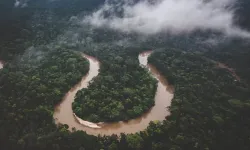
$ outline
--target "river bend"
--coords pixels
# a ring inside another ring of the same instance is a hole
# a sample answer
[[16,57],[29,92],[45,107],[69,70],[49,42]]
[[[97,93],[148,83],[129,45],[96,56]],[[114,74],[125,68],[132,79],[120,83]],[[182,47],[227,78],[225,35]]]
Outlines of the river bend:
[[55,107],[54,118],[56,124],[68,124],[70,131],[73,128],[84,131],[89,134],[94,135],[108,135],[124,133],[127,134],[134,133],[145,130],[151,121],[161,121],[166,119],[164,118],[170,114],[167,108],[171,103],[173,97],[173,93],[169,89],[170,87],[164,77],[160,75],[156,68],[151,65],[147,63],[148,58],[151,53],[152,52],[148,51],[140,54],[138,58],[141,66],[148,68],[153,77],[154,77],[158,80],[158,84],[156,93],[155,98],[155,104],[148,112],[144,114],[140,117],[125,122],[123,121],[111,123],[103,123],[97,124],[82,120],[76,116],[73,112],[72,107],[72,103],[78,90],[83,88],[87,88],[88,84],[94,77],[98,75],[99,66],[99,62],[94,58],[87,55],[82,56],[89,60],[90,64],[89,71],[87,75],[65,95],[61,103]]

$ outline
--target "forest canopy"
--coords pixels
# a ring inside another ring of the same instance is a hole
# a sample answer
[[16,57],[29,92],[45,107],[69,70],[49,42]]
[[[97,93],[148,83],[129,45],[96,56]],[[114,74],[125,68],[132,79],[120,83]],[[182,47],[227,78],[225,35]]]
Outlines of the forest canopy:
[[[152,36],[135,33],[122,32],[108,28],[103,25],[99,29],[88,24],[83,24],[83,16],[88,16],[99,10],[105,0],[27,0],[27,7],[14,7],[16,0],[0,0],[0,59],[4,61],[4,68],[0,70],[0,149],[7,150],[92,150],[130,150],[230,150],[250,150],[249,138],[250,110],[250,46],[248,39],[229,37],[216,31],[199,29],[190,33],[178,34],[170,34],[161,32]],[[126,134],[107,136],[94,136],[86,134],[86,132],[69,129],[69,125],[65,124],[56,125],[53,116],[55,106],[59,104],[67,92],[85,76],[89,69],[89,62],[80,55],[79,51],[97,58],[101,64],[100,74],[93,80],[88,89],[83,89],[78,92],[73,108],[76,114],[84,119],[96,122],[105,121],[127,120],[140,115],[154,105],[154,96],[156,82],[147,71],[139,66],[138,59],[139,53],[146,50],[154,50],[149,61],[169,82],[174,88],[174,97],[170,107],[165,109],[171,113],[164,121],[151,122],[145,131],[138,132],[134,134]],[[229,12],[234,12],[234,25],[243,29],[250,30],[250,0],[238,0],[235,7],[228,6]],[[179,28],[184,28],[182,21],[190,21],[186,16],[180,23]],[[118,16],[122,17],[124,14],[117,8]],[[104,17],[114,17],[106,11]],[[148,33],[156,30],[155,27],[148,29]],[[221,68],[218,63],[223,64],[229,68]],[[241,80],[236,79],[229,67]],[[97,112],[93,113],[93,107],[99,108]],[[220,20],[224,28],[228,24]],[[171,28],[177,26],[177,24],[171,24]],[[197,24],[204,24],[195,19]],[[136,3],[144,0],[133,0]],[[152,20],[148,23],[156,24]],[[110,26],[115,22],[108,22]],[[216,11],[214,16],[219,17]],[[184,9],[189,5],[183,5]],[[154,1],[148,0],[149,4]],[[192,4],[189,0],[187,4]]]
[[127,53],[121,53],[123,49],[120,49],[120,55],[116,55],[117,53],[107,55],[101,53],[97,53],[98,57],[100,60],[100,72],[98,76],[94,78],[94,79],[87,88],[80,90],[76,95],[74,103],[72,104],[74,112],[84,120],[88,120],[94,122],[104,122],[117,121],[128,120],[140,116],[151,108],[154,104],[154,100],[155,94],[157,87],[157,81],[150,75],[146,69],[139,66],[139,62],[137,57],[132,56]]

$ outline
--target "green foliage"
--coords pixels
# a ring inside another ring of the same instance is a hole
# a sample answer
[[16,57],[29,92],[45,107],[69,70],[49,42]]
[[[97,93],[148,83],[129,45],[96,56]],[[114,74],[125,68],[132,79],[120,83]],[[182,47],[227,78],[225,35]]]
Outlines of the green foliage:
[[137,134],[130,134],[132,135],[127,135],[126,138],[127,144],[128,142],[128,147],[131,149],[137,149],[135,150],[140,149],[142,148],[142,145],[141,145],[143,141],[143,140],[141,136]]
[[[68,129],[68,125],[63,125],[57,129],[53,120],[53,116],[54,106],[58,104],[62,99],[65,93],[73,86],[88,72],[89,62],[80,55],[70,50],[59,49],[51,52],[40,54],[43,56],[41,60],[37,57],[29,58],[23,57],[15,62],[7,64],[4,68],[0,70],[0,78],[1,76],[0,85],[1,88],[0,93],[0,113],[0,135],[1,149],[29,149],[27,148],[41,149],[45,148],[52,149],[57,149],[64,147],[58,144],[62,141],[67,140],[69,137],[74,138],[75,133],[69,135]],[[68,60],[74,60],[74,67],[68,64]],[[80,137],[84,138],[85,134],[82,133]],[[51,142],[52,137],[55,141]],[[45,140],[50,139],[50,142]],[[33,53],[38,53],[37,51]]]
[[[119,138],[116,136],[93,137],[81,131],[76,131],[69,133],[67,125],[61,125],[57,128],[53,123],[53,107],[61,100],[63,96],[72,86],[78,82],[88,69],[88,62],[78,55],[66,50],[60,50],[49,53],[37,63],[32,60],[22,59],[16,63],[7,64],[0,72],[1,81],[0,84],[1,89],[0,94],[0,119],[0,140],[2,149],[23,149],[27,150],[32,149],[61,149],[65,150],[70,149],[120,149],[118,150],[139,149],[148,150],[155,149],[164,150],[169,149],[176,150],[187,149],[198,150],[202,149],[211,150],[219,150],[224,149],[233,150],[237,149],[248,150],[250,146],[248,142],[250,131],[248,125],[250,123],[249,114],[250,102],[249,100],[250,94],[248,86],[244,83],[235,80],[235,77],[227,70],[218,68],[215,64],[203,55],[189,52],[184,52],[172,49],[164,49],[160,51],[155,51],[149,59],[150,63],[154,65],[167,78],[170,76],[175,89],[174,98],[170,107],[168,108],[171,113],[164,122],[151,122],[148,128],[144,131],[139,133],[127,135],[121,134]],[[87,108],[93,109],[97,106],[103,105],[100,109],[103,113],[114,118],[119,116],[120,112],[126,109],[128,105],[133,105],[134,99],[139,99],[147,93],[148,84],[143,85],[135,84],[141,82],[139,76],[145,78],[144,82],[153,80],[145,71],[138,66],[138,62],[132,64],[133,60],[137,60],[138,53],[135,51],[125,57],[126,51],[109,51],[117,56],[102,52],[97,54],[91,51],[85,51],[97,57],[102,63],[99,77],[95,78],[90,86],[91,91],[85,89],[77,93],[77,97],[83,97],[87,102],[77,101],[72,105],[76,113],[80,113]],[[131,106],[127,112],[132,115],[141,113],[143,105]],[[96,122],[102,119],[96,112],[90,114],[88,117]],[[129,59],[123,66],[126,70],[121,69],[121,63]],[[91,97],[96,97],[96,102],[88,100]],[[107,99],[107,103],[99,99]],[[131,73],[128,69],[129,68],[135,72]],[[109,63],[115,61],[120,63]],[[130,78],[134,76],[138,78]],[[114,72],[117,69],[121,70]],[[133,70],[134,67],[138,69]]]
[[72,105],[74,111],[77,115],[85,120],[88,120],[94,122],[103,122],[126,120],[137,117],[141,115],[148,110],[154,105],[154,98],[156,90],[157,85],[157,81],[149,74],[147,70],[139,66],[138,56],[129,54],[121,48],[118,52],[106,54],[99,52],[94,54],[100,61],[101,66],[99,75],[95,78],[93,80],[87,89],[83,89],[77,93],[75,101]]
[[[149,48],[161,47],[172,47],[182,49],[186,52],[170,49],[165,49],[155,52],[150,59],[151,63],[162,73],[175,88],[175,96],[169,109],[172,114],[163,122],[151,123],[147,130],[134,135],[121,134],[119,141],[117,136],[103,137],[93,137],[81,131],[67,132],[68,126],[62,125],[57,128],[53,120],[53,107],[60,102],[63,96],[87,71],[87,61],[67,50],[60,50],[46,54],[44,58],[33,57],[18,61],[14,59],[30,46],[35,46],[49,43],[64,31],[69,22],[69,17],[83,11],[93,10],[105,0],[63,0],[55,1],[39,0],[30,0],[28,8],[13,9],[14,0],[1,0],[0,11],[1,28],[0,43],[0,59],[9,62],[4,69],[0,70],[0,144],[1,150],[55,150],[59,149],[64,150],[118,149],[122,150],[137,149],[148,150],[152,149],[163,150],[220,150],[224,149],[231,150],[249,150],[250,121],[249,117],[250,103],[249,97],[250,73],[250,60],[249,43],[239,47],[238,41],[232,41],[224,46],[213,47],[203,55],[192,52],[196,50],[203,51],[205,47],[196,43],[196,39],[192,35],[168,36],[163,36],[154,35],[154,38],[149,38],[139,46],[140,50],[132,48],[128,56],[120,53],[120,48],[111,49],[90,42],[102,42],[110,44],[112,40],[119,41],[118,37],[123,40],[125,35],[117,36],[114,32],[98,31],[93,38],[86,38],[84,48],[89,47],[88,54],[98,57],[102,64],[100,77],[94,80],[93,85],[99,85],[91,89],[97,89],[86,93],[78,93],[79,98],[88,95],[87,99],[93,96],[98,103],[90,103],[86,105],[81,101],[72,105],[77,114],[81,114],[86,106],[102,108],[102,114],[107,114],[114,118],[130,106],[126,113],[132,116],[142,113],[140,108],[146,109],[144,104],[133,107],[135,99],[143,100],[147,95],[140,97],[135,94],[147,91],[141,87],[149,87],[137,81],[145,74],[142,70],[136,71],[139,62],[135,62],[138,52]],[[238,5],[237,13],[241,24],[249,29],[249,1],[243,0]],[[225,69],[219,69],[204,56],[226,64],[235,70],[241,79],[240,83]],[[96,121],[101,120],[97,114],[93,113],[90,120]],[[97,97],[99,93],[109,94],[105,99],[105,103],[100,103],[104,96]],[[148,97],[147,102],[152,101],[152,97]],[[103,51],[95,50],[99,46]],[[134,86],[126,85],[122,83],[129,83]],[[82,33],[84,37],[89,35]],[[110,101],[113,105],[107,105]],[[99,105],[107,106],[106,108]]]
[[149,137],[148,138],[154,142],[159,142],[159,140],[166,139],[161,146],[170,149],[248,149],[250,145],[242,143],[247,143],[247,138],[250,133],[247,126],[250,122],[248,114],[249,114],[249,103],[250,91],[248,85],[236,80],[234,75],[230,72],[224,69],[218,68],[215,63],[207,58],[202,54],[181,51],[174,49],[162,49],[152,54],[148,61],[164,74],[166,78],[171,77],[171,82],[174,83],[175,91],[175,95],[171,105],[169,108],[171,114],[164,123],[158,127],[162,132],[156,134],[157,129],[153,123],[148,128]]

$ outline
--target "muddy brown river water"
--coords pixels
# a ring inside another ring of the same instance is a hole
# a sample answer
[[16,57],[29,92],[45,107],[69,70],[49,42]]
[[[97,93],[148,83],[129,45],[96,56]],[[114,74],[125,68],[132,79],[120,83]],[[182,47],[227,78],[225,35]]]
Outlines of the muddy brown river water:
[[97,124],[82,120],[74,115],[72,108],[72,103],[77,92],[79,90],[83,88],[87,88],[88,84],[94,77],[98,75],[99,66],[99,62],[94,58],[86,55],[82,55],[89,60],[90,64],[90,69],[88,74],[76,85],[66,94],[62,101],[59,105],[55,107],[54,118],[56,124],[67,124],[70,130],[74,129],[79,130],[85,131],[89,134],[94,135],[108,135],[124,133],[128,134],[130,133],[134,133],[145,130],[151,121],[160,121],[164,120],[166,116],[170,114],[167,109],[168,106],[170,106],[173,95],[167,83],[167,82],[153,66],[148,64],[147,60],[151,52],[147,51],[148,52],[141,53],[138,58],[141,66],[148,68],[149,72],[158,80],[158,85],[157,90],[155,96],[155,105],[149,111],[138,118],[129,120],[125,122],[123,121],[111,123],[103,123]]

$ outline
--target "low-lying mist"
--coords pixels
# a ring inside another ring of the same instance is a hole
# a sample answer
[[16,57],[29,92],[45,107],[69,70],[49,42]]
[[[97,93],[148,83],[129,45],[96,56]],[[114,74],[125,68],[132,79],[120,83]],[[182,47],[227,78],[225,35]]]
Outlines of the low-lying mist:
[[28,4],[29,0],[15,0],[14,7],[21,7],[22,8],[27,7],[27,2]]
[[196,31],[213,31],[222,33],[228,36],[233,36],[246,38],[250,38],[250,33],[241,29],[234,24],[235,17],[234,13],[236,9],[235,6],[238,0],[158,0],[156,1],[142,0],[134,4],[134,0],[107,0],[104,5],[91,14],[84,17],[82,22],[85,24],[86,23],[96,27],[104,27],[112,29],[123,32],[132,33],[136,32],[137,33],[147,35],[151,35],[159,33],[164,32],[172,34],[189,33]]
[[[63,19],[67,27],[59,29],[63,32],[47,44],[41,45],[34,44],[28,49],[26,55],[33,56],[40,55],[40,51],[51,51],[60,48],[66,48],[79,51],[90,50],[97,53],[101,51],[111,52],[112,49],[116,50],[124,48],[133,50],[137,48],[143,50],[156,49],[164,47],[173,48],[190,51],[207,51],[219,46],[224,43],[229,44],[233,38],[250,38],[250,33],[241,29],[234,24],[235,17],[234,13],[237,0],[157,0],[149,2],[149,0],[107,0],[102,6],[91,12],[84,12],[70,18]],[[48,15],[48,19],[42,19],[46,22],[48,21],[59,28],[56,24],[57,20],[51,19],[57,17],[52,17]],[[39,22],[34,20],[34,24],[38,24],[38,27],[34,26],[39,29]],[[44,35],[39,33],[38,39]],[[248,41],[243,39],[244,43]],[[56,14],[51,13],[52,16]]]

